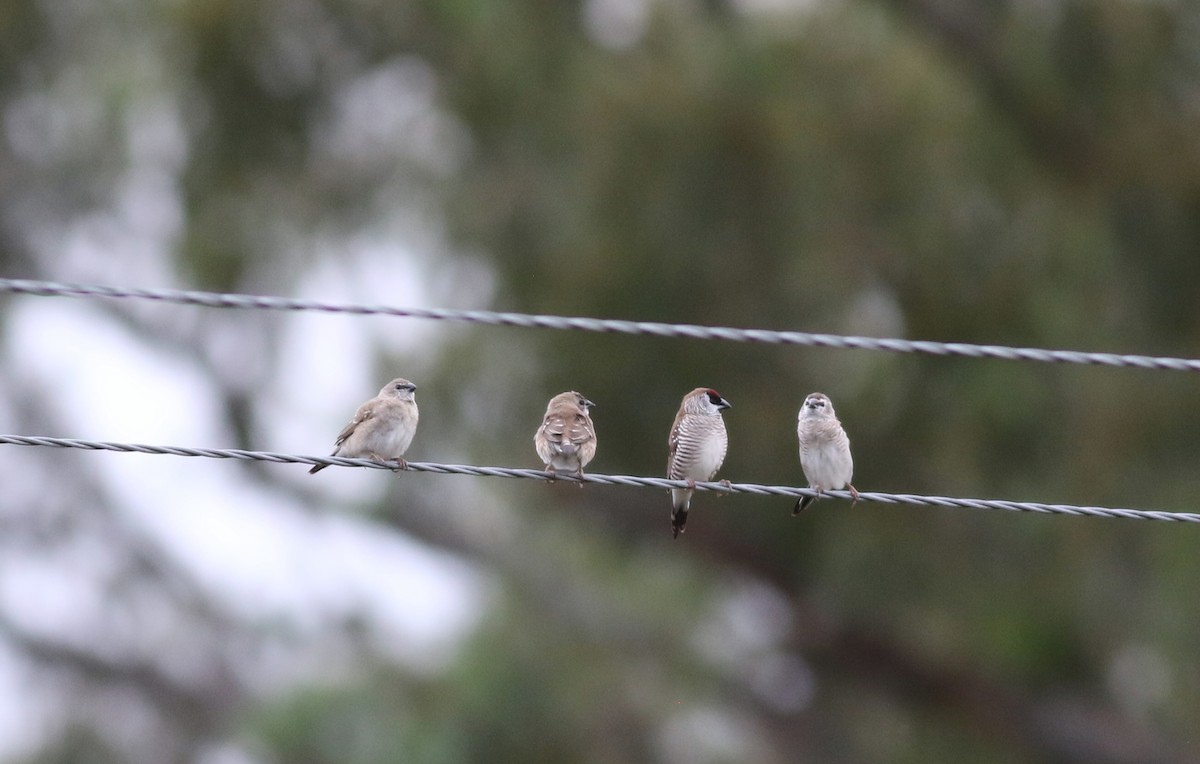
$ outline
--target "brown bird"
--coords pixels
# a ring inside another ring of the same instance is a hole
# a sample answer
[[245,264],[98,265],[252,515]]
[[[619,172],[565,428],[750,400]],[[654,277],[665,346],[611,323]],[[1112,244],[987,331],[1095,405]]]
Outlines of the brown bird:
[[727,451],[728,439],[721,412],[732,406],[714,390],[707,388],[697,388],[683,398],[669,437],[669,458],[666,477],[673,480],[687,480],[692,487],[688,489],[672,489],[672,531],[675,538],[684,531],[695,481],[708,481],[713,478],[723,462]]
[[544,418],[535,435],[534,441],[536,451],[550,473],[560,470],[575,472],[579,476],[583,476],[583,469],[595,456],[597,445],[595,429],[589,414],[589,408],[595,405],[578,392],[571,391],[558,394],[549,401]]
[[[404,467],[406,463],[402,457],[409,447],[417,429],[418,419],[418,409],[415,399],[416,384],[402,378],[397,378],[386,384],[376,397],[362,404],[351,421],[337,436],[333,456],[352,458],[369,458],[382,463],[395,458]],[[314,465],[308,472],[314,474],[330,465]]]

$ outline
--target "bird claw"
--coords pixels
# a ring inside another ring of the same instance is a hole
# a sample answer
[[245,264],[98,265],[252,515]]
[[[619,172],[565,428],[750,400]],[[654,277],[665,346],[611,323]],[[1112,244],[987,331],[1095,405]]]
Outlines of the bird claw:
[[848,485],[848,489],[850,493],[851,497],[851,507],[853,507],[857,502],[859,498],[859,494],[857,490],[852,485]]
[[727,479],[723,479],[718,482],[724,488],[724,492],[719,493],[719,498],[722,498],[732,493],[732,486],[731,482]]
[[[397,473],[407,468],[408,464],[406,460],[401,457],[396,457],[394,460],[385,458],[375,452],[370,452],[369,458],[378,463],[389,468],[393,473]],[[396,466],[388,466],[393,460]]]
[[367,456],[371,460],[383,466],[389,468],[393,473],[398,472],[401,467],[405,462],[401,459],[397,459],[398,466],[394,467],[389,466],[390,460],[374,452],[369,452]]

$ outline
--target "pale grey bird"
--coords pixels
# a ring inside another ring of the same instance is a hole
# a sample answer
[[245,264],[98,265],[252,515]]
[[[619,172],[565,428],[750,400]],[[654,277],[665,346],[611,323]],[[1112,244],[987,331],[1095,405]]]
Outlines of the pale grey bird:
[[836,415],[830,399],[822,393],[811,393],[805,400],[798,414],[797,432],[801,465],[809,486],[817,492],[817,497],[804,496],[797,501],[793,511],[794,515],[809,507],[824,490],[838,490],[848,486],[853,501],[857,501],[858,493],[851,483],[853,466],[849,439]]
[[727,451],[728,439],[721,412],[732,406],[714,390],[707,388],[697,388],[683,398],[669,437],[669,454],[667,477],[673,480],[687,480],[692,489],[671,489],[672,505],[671,517],[673,537],[677,538],[684,531],[695,481],[708,481],[713,478],[723,462]]
[[534,440],[536,451],[550,472],[561,470],[575,472],[578,476],[583,476],[583,469],[595,456],[597,445],[595,429],[589,414],[589,407],[596,405],[578,392],[571,391],[556,395],[549,401],[543,421],[536,432]]
[[[402,457],[409,447],[417,429],[418,419],[418,408],[415,399],[416,385],[406,379],[398,378],[386,384],[375,397],[362,404],[351,421],[337,436],[333,456],[352,458],[369,458],[379,462],[396,459],[403,467],[406,463]],[[308,472],[314,474],[329,465],[314,465]]]

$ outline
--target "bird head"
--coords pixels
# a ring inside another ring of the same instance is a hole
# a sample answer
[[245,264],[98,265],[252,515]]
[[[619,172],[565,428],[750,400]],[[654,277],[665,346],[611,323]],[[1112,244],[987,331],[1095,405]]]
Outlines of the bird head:
[[392,397],[404,401],[414,401],[417,386],[409,380],[402,378],[396,378],[385,385],[381,390],[379,395],[382,397]]
[[805,400],[801,408],[800,415],[801,418],[820,418],[834,416],[834,410],[830,400],[824,393],[811,393]]

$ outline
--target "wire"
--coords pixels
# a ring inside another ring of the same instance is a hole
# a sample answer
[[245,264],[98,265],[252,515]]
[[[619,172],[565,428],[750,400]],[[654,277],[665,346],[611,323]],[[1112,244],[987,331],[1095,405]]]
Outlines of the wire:
[[[395,462],[381,463],[370,460],[229,449],[211,449],[163,446],[35,436],[0,435],[0,444],[224,459],[354,467],[422,472],[438,474],[577,482],[663,489],[694,487],[688,481],[620,475],[585,474],[581,477],[568,473],[552,474],[542,470],[446,464],[426,462],[408,462],[402,467]],[[876,492],[858,492],[858,500],[869,502],[996,510],[1076,516],[1200,523],[1200,513],[1190,513],[977,499]],[[695,481],[696,490],[794,498],[817,495],[814,489],[749,483],[732,483]],[[850,499],[849,491],[823,491],[823,496]]]
[[[136,299],[207,307],[395,316],[505,326],[645,335],[767,344],[813,346],[969,357],[1200,372],[1200,360],[1179,358],[877,338],[796,332],[471,310],[407,308],[321,302],[301,299],[169,289],[139,289],[15,279],[0,279],[0,293],[31,295]],[[389,469],[397,467],[366,460],[225,449],[204,449],[42,437],[0,435],[0,442],[5,444],[212,458]],[[859,492],[858,500],[885,503],[987,509],[1065,515],[1200,523],[1200,513],[1188,513],[870,492]],[[690,487],[687,482],[645,477],[587,474],[581,477],[565,474],[554,476],[541,470],[410,462],[403,469],[441,474],[571,481],[665,489]],[[748,483],[696,482],[697,490],[793,497],[815,496],[813,489]],[[849,499],[847,491],[826,491],[825,495]]]
[[504,326],[672,337],[764,344],[824,347],[1039,362],[1047,362],[1200,372],[1200,359],[1043,349],[868,337],[666,323],[470,310],[409,308],[320,302],[301,299],[169,289],[139,289],[92,285],[76,285],[34,280],[0,279],[0,293],[46,296],[90,297],[146,300],[206,307],[287,311],[311,311],[360,315],[381,315]]

